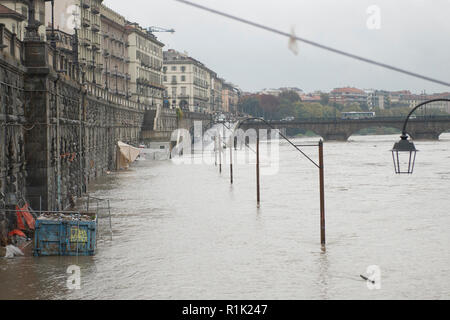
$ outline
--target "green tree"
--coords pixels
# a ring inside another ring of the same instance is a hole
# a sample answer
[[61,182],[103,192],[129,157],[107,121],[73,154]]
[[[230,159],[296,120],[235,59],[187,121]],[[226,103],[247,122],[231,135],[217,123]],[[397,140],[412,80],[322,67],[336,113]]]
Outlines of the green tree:
[[288,102],[293,103],[301,101],[300,96],[296,93],[298,92],[293,91],[289,90],[291,91],[283,91],[279,96],[280,104],[284,102]]
[[320,96],[321,98],[321,102],[319,102],[323,105],[328,105],[329,103],[329,94],[323,93],[322,92]]
[[254,95],[250,96],[242,97],[239,102],[239,109],[243,112],[256,117],[257,116],[261,113],[261,109],[259,103],[259,99],[255,96]]
[[280,105],[278,97],[272,95],[268,95],[264,94],[263,95],[259,95],[259,104],[263,112],[262,116],[266,119],[274,119],[279,109],[279,105]]
[[352,103],[352,104],[344,106],[344,109],[343,107],[342,112],[361,112],[363,111],[358,103]]

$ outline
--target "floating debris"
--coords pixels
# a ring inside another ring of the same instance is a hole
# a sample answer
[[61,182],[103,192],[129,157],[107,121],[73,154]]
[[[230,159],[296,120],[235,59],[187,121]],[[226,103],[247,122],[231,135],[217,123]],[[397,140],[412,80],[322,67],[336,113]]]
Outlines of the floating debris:
[[362,275],[359,276],[366,281],[371,282],[369,283],[375,284],[375,281],[374,280],[370,280],[370,279]]
[[90,216],[92,215],[83,214],[53,213],[42,213],[37,220],[44,220],[63,221],[91,221],[94,219]]
[[7,245],[6,247],[5,258],[9,259],[13,258],[17,256],[24,256],[24,254],[21,249],[13,245]]

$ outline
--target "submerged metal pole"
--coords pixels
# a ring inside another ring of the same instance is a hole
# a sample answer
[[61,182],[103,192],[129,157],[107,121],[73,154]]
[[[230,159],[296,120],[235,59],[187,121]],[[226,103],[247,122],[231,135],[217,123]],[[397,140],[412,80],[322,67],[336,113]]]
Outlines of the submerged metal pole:
[[107,201],[108,205],[109,219],[110,231],[111,241],[113,237],[112,223],[111,212],[111,210],[110,201],[109,198]]
[[214,136],[214,147],[215,163],[216,168],[217,166],[217,136]]
[[230,140],[230,147],[229,145],[230,153],[230,181],[232,185],[233,183],[233,150],[232,146],[233,140],[233,135],[231,135]]
[[222,146],[221,137],[219,133],[219,143],[218,147],[219,155],[219,172],[222,173]]
[[256,147],[256,171],[257,189],[257,207],[261,206],[260,205],[260,167],[259,148],[259,130],[257,130]]
[[323,142],[321,139],[319,142],[319,166],[320,188],[320,223],[321,245],[325,246],[326,242],[325,227],[325,203],[324,182],[324,171],[323,150]]

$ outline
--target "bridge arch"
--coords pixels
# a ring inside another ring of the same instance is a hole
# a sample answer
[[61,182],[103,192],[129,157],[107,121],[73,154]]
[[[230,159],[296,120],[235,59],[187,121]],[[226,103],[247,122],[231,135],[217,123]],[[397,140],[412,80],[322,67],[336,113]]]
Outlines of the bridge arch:
[[398,126],[394,125],[390,124],[392,125],[369,125],[352,132],[348,138],[350,138],[354,136],[375,135],[385,135],[396,134],[400,135],[401,133],[401,128]]
[[[305,127],[299,127],[297,128],[287,128],[289,130],[290,129],[296,129],[299,131],[296,131],[295,135],[300,134],[301,134],[308,137],[311,136],[307,133],[312,133],[317,137],[322,138],[324,141],[325,139],[322,132],[316,128],[312,127],[313,128]],[[293,136],[291,132],[288,131],[283,134],[290,136]],[[287,129],[285,128],[277,128],[278,130]],[[270,134],[270,130],[272,129],[269,129],[269,136]]]

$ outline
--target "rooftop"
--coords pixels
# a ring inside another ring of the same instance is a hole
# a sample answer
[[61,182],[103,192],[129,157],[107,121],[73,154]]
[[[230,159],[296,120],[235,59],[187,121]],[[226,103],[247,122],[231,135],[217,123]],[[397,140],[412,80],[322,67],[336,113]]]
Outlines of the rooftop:
[[332,93],[330,94],[350,93],[361,94],[365,94],[365,92],[363,90],[351,87],[345,87],[343,88],[336,88],[330,92]]
[[0,5],[0,16],[5,16],[14,18],[21,21],[26,20],[26,17],[23,15],[13,10],[12,10],[5,6],[1,4]]

